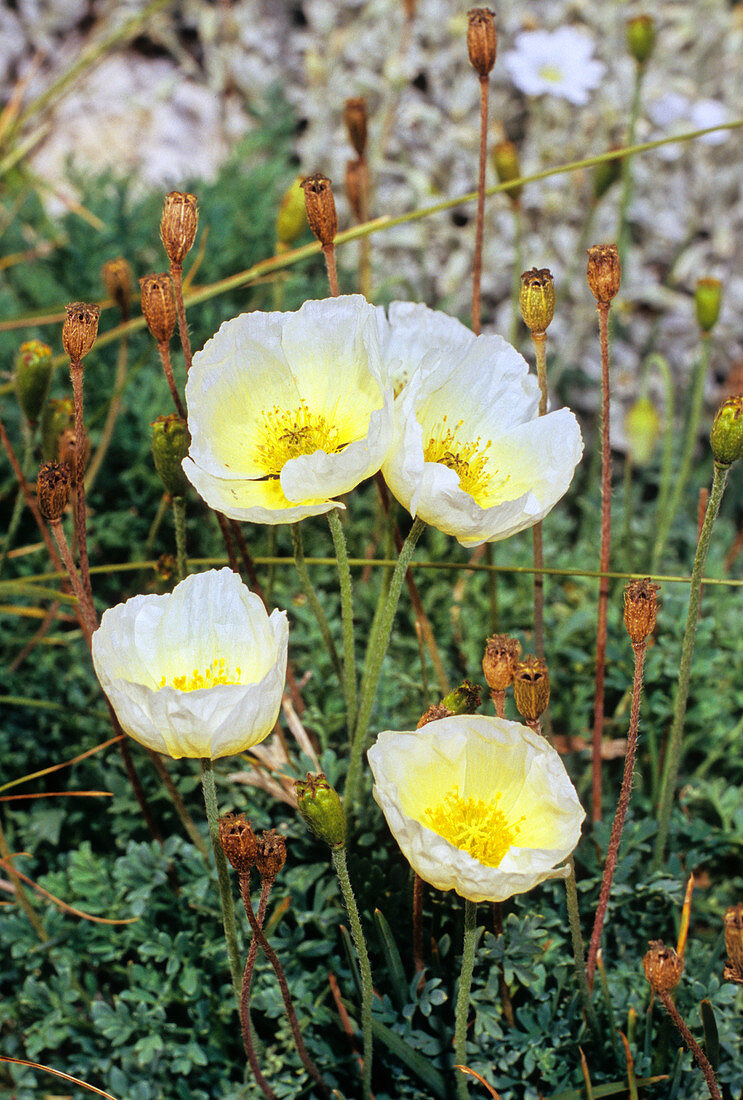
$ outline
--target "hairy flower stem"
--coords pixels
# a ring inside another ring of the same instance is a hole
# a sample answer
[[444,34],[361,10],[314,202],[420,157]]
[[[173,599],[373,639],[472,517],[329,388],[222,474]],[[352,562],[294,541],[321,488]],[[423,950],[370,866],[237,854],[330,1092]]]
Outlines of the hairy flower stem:
[[185,498],[181,496],[172,497],[172,503],[174,523],[176,547],[178,578],[180,582],[186,578],[189,572],[186,551],[186,505]]
[[669,833],[671,816],[682,749],[682,741],[700,603],[703,571],[709,547],[713,527],[719,511],[730,467],[715,464],[713,480],[706,512],[698,543],[691,576],[689,602],[672,723],[667,749],[658,814],[659,825],[655,844],[653,868],[658,869],[662,862]]
[[489,90],[489,78],[485,76],[480,78],[480,139],[475,246],[473,266],[472,325],[473,331],[477,336],[481,331],[481,295],[482,257],[484,226],[485,180],[486,173],[487,129]]
[[566,899],[573,951],[576,978],[588,1022],[595,1036],[600,1038],[600,1031],[597,1017],[586,975],[583,938],[581,930],[574,859],[571,854],[568,860],[569,874],[565,879]]
[[323,255],[325,260],[330,290],[332,296],[339,296],[339,291],[335,255],[335,246],[331,244],[322,248]]
[[[539,570],[544,566],[542,528],[541,521],[533,526],[533,552],[535,572],[534,577],[534,640],[536,656],[544,660],[544,576]],[[535,353],[538,381],[540,390],[539,417],[546,415],[548,399],[546,363],[546,332],[533,331],[531,335]]]
[[[622,179],[622,189],[619,212],[619,221],[617,237],[619,258],[623,267],[625,263],[629,236],[628,215],[632,192],[632,158],[628,156],[621,161]],[[638,63],[636,69],[627,140],[627,145],[632,146],[635,141],[635,134],[640,108],[642,83],[646,65]]]
[[73,511],[78,548],[81,580],[84,588],[92,597],[87,548],[85,482],[85,439],[83,393],[83,363],[70,361],[70,371],[73,389],[75,426],[75,478],[76,504]]
[[609,342],[608,322],[610,306],[609,302],[598,305],[602,371],[602,405],[601,428],[602,445],[601,526],[600,571],[602,575],[599,584],[594,706],[594,720],[592,744],[592,819],[595,823],[601,820],[602,759],[601,752],[604,718],[604,695],[607,630],[607,612],[609,583],[608,572],[610,564],[611,529],[611,482],[610,411]]
[[80,611],[82,616],[83,632],[86,642],[90,647],[92,635],[97,627],[97,618],[93,604],[83,586],[75,565],[72,554],[63,529],[61,519],[58,518],[49,522],[74,594],[77,598]]
[[183,351],[187,376],[190,371],[192,363],[192,355],[187,326],[183,293],[182,270],[182,264],[171,261],[170,273],[173,285],[180,339]]
[[178,415],[185,420],[187,419],[187,414],[176,385],[170,357],[169,343],[164,341],[158,341],[157,345],[167,383],[171,393]]
[[[466,1050],[466,1037],[472,977],[474,968],[477,922],[477,904],[465,898],[464,936],[461,968],[455,1013],[455,1029],[454,1046],[456,1067],[467,1065]],[[457,1076],[457,1094],[460,1100],[466,1100],[469,1094],[466,1075],[460,1072]]]
[[355,898],[348,874],[345,847],[331,849],[332,860],[341,888],[348,915],[359,964],[362,986],[362,1000],[361,1011],[363,1050],[362,1091],[363,1100],[371,1100],[372,1054],[372,1007],[373,985],[371,967],[368,952]]
[[506,691],[493,689],[490,693],[494,706],[495,711],[498,718],[505,719],[505,705]]
[[413,872],[414,877],[413,882],[413,946],[414,966],[417,973],[424,970],[422,925],[423,903],[423,881],[417,873]]
[[218,807],[212,760],[207,758],[201,758],[201,775],[208,827],[217,869],[223,924],[233,988],[239,1010],[241,999],[242,973],[238,944],[232,892],[226,858],[219,839]]
[[339,514],[337,509],[333,509],[327,514],[336,554],[340,588],[343,638],[343,681],[349,737],[352,738],[356,718],[357,694],[355,659],[355,643],[354,634],[352,584],[345,536]]
[[[257,939],[253,936],[251,941],[243,975],[240,1006],[240,1012],[242,1036],[247,1059],[256,1082],[268,1100],[276,1100],[276,1096],[260,1070],[254,1043],[250,1013],[250,999],[252,980],[258,948]],[[256,919],[259,927],[263,928],[267,903],[273,883],[272,879],[264,878],[261,883],[261,895]],[[250,895],[249,873],[240,876],[241,896]]]
[[722,1100],[720,1090],[711,1064],[695,1039],[677,1009],[669,993],[658,991],[658,995],[669,1015],[698,1064],[704,1076],[712,1100]]
[[646,649],[646,641],[634,646],[634,677],[631,709],[623,778],[617,807],[611,833],[603,875],[601,889],[590,942],[586,969],[589,988],[593,988],[593,983],[598,952],[620,845],[622,832],[630,800],[637,743],[644,660]]
[[301,528],[299,523],[290,524],[293,545],[295,566],[308,602],[314,614],[328,653],[340,683],[344,684],[343,670],[341,662],[331,634],[327,618],[310,578],[305,561]]
[[30,900],[24,886],[13,865],[13,854],[8,843],[4,832],[0,823],[0,857],[2,857],[2,865],[5,869],[13,885],[16,899],[26,915],[39,940],[43,943],[49,940],[49,936]]
[[241,893],[245,909],[254,937],[273,969],[278,982],[297,1051],[303,1065],[316,1084],[319,1092],[326,1100],[330,1100],[330,1093],[322,1079],[316,1066],[307,1052],[302,1036],[293,1002],[285,974],[276,954],[268,943],[255,915],[253,908],[246,876],[241,876]]
[[373,649],[370,655],[360,692],[356,726],[351,747],[350,760],[345,791],[345,800],[349,813],[354,806],[361,769],[361,763],[365,739],[381,672],[383,660],[387,649],[404,578],[416,544],[425,526],[420,518],[416,517],[401,550],[391,579],[386,602],[380,617],[377,632],[373,639]]

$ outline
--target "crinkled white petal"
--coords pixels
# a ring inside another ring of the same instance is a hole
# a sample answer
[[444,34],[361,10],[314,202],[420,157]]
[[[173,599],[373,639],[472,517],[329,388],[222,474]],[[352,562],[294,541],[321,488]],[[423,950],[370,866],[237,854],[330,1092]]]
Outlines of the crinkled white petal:
[[198,493],[210,507],[232,519],[270,525],[285,523],[294,523],[313,515],[323,514],[334,508],[345,509],[345,505],[338,501],[323,500],[298,504],[286,498],[278,478],[259,480],[236,480],[220,478],[205,470],[187,457],[182,463],[185,474]]
[[[557,866],[577,846],[584,814],[574,788],[556,751],[541,737],[522,725],[495,718],[467,715],[435,721],[412,733],[382,732],[367,755],[374,778],[374,796],[407,860],[422,878],[441,890],[453,889],[473,901],[501,901],[564,872]],[[486,866],[421,823],[427,809],[435,809],[456,786],[461,797],[491,801],[500,793],[499,807],[511,822],[524,817],[518,837],[519,845],[511,847],[497,868]]]
[[[139,595],[104,612],[99,629],[93,635],[92,652],[95,671],[124,731],[142,744],[176,758],[184,756],[216,758],[240,752],[262,741],[273,729],[280,707],[286,669],[288,637],[287,613],[275,610],[269,617],[261,601],[229,568],[190,576],[167,595]],[[239,681],[185,692],[171,686],[174,677],[204,670],[222,657],[229,675],[239,675]],[[159,686],[165,676],[166,686]]]
[[396,301],[389,306],[389,320],[380,306],[377,313],[385,379],[392,385],[396,394],[419,372],[425,376],[441,365],[452,367],[469,352],[476,338],[472,331],[456,319],[422,304]]

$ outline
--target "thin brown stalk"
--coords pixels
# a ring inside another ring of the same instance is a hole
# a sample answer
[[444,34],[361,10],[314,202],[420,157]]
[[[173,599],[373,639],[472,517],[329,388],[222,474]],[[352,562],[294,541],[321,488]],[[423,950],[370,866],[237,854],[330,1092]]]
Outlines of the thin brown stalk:
[[50,525],[67,573],[73,592],[77,598],[83,621],[83,631],[86,642],[90,647],[92,635],[97,627],[97,617],[92,601],[83,586],[74,563],[73,557],[62,526],[60,518],[50,521]]
[[592,744],[592,819],[595,823],[601,820],[602,762],[601,753],[604,719],[604,695],[607,630],[607,614],[609,583],[608,573],[610,562],[611,528],[611,467],[609,405],[610,399],[608,318],[611,303],[605,302],[598,305],[602,371],[602,413],[601,422],[602,444],[601,529],[600,566],[601,577],[599,585],[594,708],[594,722]]
[[222,513],[215,511],[214,514],[219,525],[228,559],[230,569],[239,575],[240,571],[239,565],[235,550],[233,536],[228,520]]
[[498,718],[505,719],[505,703],[506,691],[493,689],[491,692],[491,696],[497,716]]
[[535,653],[540,659],[544,659],[544,576],[541,571],[544,565],[542,521],[532,527],[533,544],[534,580],[534,643]]
[[478,192],[475,244],[473,271],[472,328],[477,336],[481,330],[481,298],[482,254],[484,227],[485,178],[486,170],[488,102],[489,98],[489,83],[488,76],[480,77],[480,138]]
[[183,419],[187,419],[187,414],[176,385],[170,357],[169,343],[164,341],[158,341],[157,345],[164,372],[178,415]]
[[698,1064],[704,1076],[712,1100],[722,1100],[720,1092],[713,1069],[706,1056],[694,1038],[675,1005],[669,993],[658,991],[658,995],[669,1015]]
[[229,523],[231,531],[242,559],[244,568],[253,591],[258,595],[265,604],[265,598],[257,577],[255,566],[242,530],[238,522],[231,519]]
[[315,1082],[320,1093],[326,1100],[330,1100],[330,1093],[322,1079],[318,1070],[308,1053],[303,1040],[286,977],[278,958],[266,939],[255,915],[249,891],[244,881],[246,876],[241,876],[241,892],[245,910],[253,932],[254,937],[274,970],[279,986],[297,1051],[304,1067]]
[[169,772],[167,766],[159,753],[147,748],[148,755],[183,825],[184,829],[192,843],[203,857],[207,865],[209,865],[209,850],[194,821],[188,811],[180,793]]
[[85,438],[83,392],[83,363],[70,361],[70,372],[73,389],[75,424],[75,503],[73,513],[79,560],[81,580],[85,591],[92,594],[89,569],[87,543],[85,487]]
[[422,924],[423,894],[423,881],[418,874],[414,872],[413,895],[413,944],[414,964],[416,972],[420,972],[424,970],[423,949]]
[[642,642],[634,646],[634,678],[631,709],[623,778],[618,802],[610,837],[599,899],[587,957],[587,977],[590,989],[593,986],[597,957],[621,840],[622,833],[630,799],[637,744],[640,706],[646,643]]
[[31,639],[16,656],[9,666],[9,671],[12,673],[18,670],[27,658],[46,635],[51,628],[61,608],[61,601],[55,600],[49,607],[45,615],[42,623]]
[[335,248],[333,243],[329,245],[323,246],[322,250],[326,265],[327,272],[330,290],[332,296],[339,296],[339,291],[335,255]]
[[[250,999],[252,980],[258,947],[257,939],[253,936],[250,945],[243,976],[240,1005],[240,1014],[243,1043],[247,1059],[256,1082],[267,1100],[276,1100],[276,1096],[263,1075],[259,1066],[253,1037],[250,1013]],[[259,927],[263,928],[267,903],[273,883],[269,878],[263,878],[261,884],[261,895],[256,919]],[[240,876],[241,893],[250,891],[249,873]]]
[[[53,567],[56,572],[64,572],[63,565],[48,529],[39,509],[35,498],[23,473],[19,462],[3,424],[0,418],[0,438],[16,478],[29,508],[41,533]],[[76,609],[79,617],[82,625],[82,609]]]
[[[359,283],[360,291],[367,299],[371,301],[371,257],[370,253],[371,243],[369,236],[361,237],[359,257]],[[361,163],[360,172],[360,207],[361,217],[359,221],[363,224],[369,220],[369,207],[370,191],[368,165],[366,158],[363,154],[360,158]]]
[[0,824],[0,854],[14,887],[16,898],[41,942],[49,941],[49,935],[43,925],[26,892],[22,881],[13,864],[13,855],[7,842],[2,826]]
[[183,294],[182,264],[171,261],[170,273],[173,284],[180,338],[183,351],[187,376],[190,371],[192,363],[192,357],[190,341],[188,333]]

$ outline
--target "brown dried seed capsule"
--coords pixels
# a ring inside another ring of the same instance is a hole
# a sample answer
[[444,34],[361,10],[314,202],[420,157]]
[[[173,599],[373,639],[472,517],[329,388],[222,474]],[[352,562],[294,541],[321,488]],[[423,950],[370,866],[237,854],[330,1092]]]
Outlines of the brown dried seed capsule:
[[286,840],[275,830],[263,831],[262,836],[258,842],[258,849],[255,864],[261,878],[273,882],[281,870],[286,860]]
[[[70,470],[70,475],[73,486],[77,485],[76,434],[74,427],[61,432],[58,439],[58,462],[62,465],[67,465]],[[86,434],[83,439],[83,470],[87,467],[90,455],[90,441]]]
[[550,697],[550,686],[549,675],[546,662],[531,654],[515,666],[513,682],[514,700],[519,712],[527,722],[534,722],[539,719],[548,706]]
[[130,313],[130,309],[132,290],[132,272],[129,264],[125,258],[117,258],[106,262],[103,266],[102,271],[103,281],[108,293],[117,305],[124,321],[128,320]]
[[345,176],[345,192],[350,207],[357,222],[363,221],[362,192],[365,181],[366,164],[361,158],[347,161]]
[[555,293],[553,277],[549,269],[539,269],[533,268],[521,274],[521,288],[519,301],[521,314],[525,324],[532,333],[544,333],[553,319],[555,306]]
[[487,639],[485,653],[482,660],[483,673],[491,690],[496,691],[505,691],[513,681],[514,671],[521,652],[521,644],[517,639],[504,635],[492,635]]
[[192,194],[173,191],[166,195],[161,219],[160,232],[162,242],[168,256],[172,263],[181,264],[193,244],[198,226],[198,213],[197,198]]
[[259,847],[259,841],[244,814],[229,814],[219,818],[218,826],[220,844],[227,858],[235,870],[240,874],[247,874],[256,863]]
[[659,585],[652,583],[649,578],[629,582],[624,591],[624,623],[633,645],[643,644],[652,633],[655,627],[658,607],[657,593],[660,589]]
[[495,63],[497,50],[497,35],[495,27],[493,10],[485,8],[473,8],[468,12],[467,45],[470,62],[477,72],[481,79],[487,78]]
[[330,179],[321,173],[317,172],[305,178],[301,185],[304,191],[307,219],[313,233],[324,247],[332,246],[338,227],[337,214]]
[[37,479],[37,497],[40,511],[45,518],[51,522],[59,520],[66,508],[69,501],[72,485],[69,467],[65,464],[52,463],[45,464],[40,467]]
[[419,729],[431,722],[444,718],[453,716],[453,712],[442,703],[431,705],[423,714],[415,727]]
[[145,276],[139,279],[141,291],[141,308],[150,332],[158,344],[168,344],[172,336],[177,318],[172,280],[168,273],[157,273]]
[[725,942],[728,955],[728,960],[723,973],[724,980],[734,982],[738,984],[743,984],[743,903],[739,903],[727,909],[724,916]]
[[614,243],[594,246],[588,249],[587,281],[590,289],[599,305],[608,305],[619,290],[621,279],[621,267],[617,247]]
[[78,364],[88,354],[95,342],[97,335],[100,310],[97,305],[81,302],[76,302],[66,306],[66,317],[63,325],[62,338],[64,349],[72,364]]
[[359,157],[364,157],[367,141],[367,105],[364,97],[353,97],[346,100],[344,110],[344,118],[350,141]]
[[660,993],[667,993],[677,985],[682,975],[684,963],[674,949],[668,947],[661,941],[650,941],[648,950],[643,959],[643,968],[646,978],[655,992]]

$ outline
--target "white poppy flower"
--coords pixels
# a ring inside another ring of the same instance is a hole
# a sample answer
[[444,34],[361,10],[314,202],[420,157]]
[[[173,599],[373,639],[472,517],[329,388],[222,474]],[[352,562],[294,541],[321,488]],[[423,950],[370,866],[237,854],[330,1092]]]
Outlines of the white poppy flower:
[[361,295],[306,302],[296,313],[247,313],[223,324],[217,334],[195,355],[186,388],[191,447],[183,466],[188,478],[210,506],[233,519],[272,524],[297,521],[344,505],[332,498],[345,493],[379,470],[392,438],[392,392],[382,377],[376,310]]
[[382,470],[392,493],[412,514],[468,546],[503,539],[540,522],[567,490],[582,452],[582,437],[575,415],[565,408],[537,418],[539,387],[524,358],[498,335],[475,335],[457,321],[429,309],[398,304],[390,309],[389,330],[383,345],[384,368],[393,380],[405,379],[405,364],[409,364],[411,379],[404,384],[395,403],[395,438]]
[[517,723],[482,715],[464,715],[433,721],[415,732],[382,732],[367,754],[375,782],[373,793],[402,852],[420,877],[442,891],[452,889],[472,902],[499,901],[528,890],[548,878],[565,877],[566,869],[557,867],[577,846],[585,813],[558,753],[539,735]]
[[288,628],[286,612],[274,610],[269,617],[259,597],[248,590],[235,573],[226,568],[189,576],[168,595],[138,595],[104,612],[101,623],[92,640],[92,654],[95,671],[124,731],[147,747],[173,757],[217,758],[239,753],[261,742],[273,730],[281,703],[287,662]]
[[517,88],[528,95],[550,94],[563,98],[576,105],[588,103],[589,95],[600,83],[606,66],[593,58],[594,43],[590,36],[570,26],[563,26],[553,32],[542,30],[520,32],[515,39],[515,47],[504,55],[503,62]]

